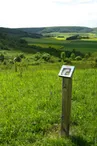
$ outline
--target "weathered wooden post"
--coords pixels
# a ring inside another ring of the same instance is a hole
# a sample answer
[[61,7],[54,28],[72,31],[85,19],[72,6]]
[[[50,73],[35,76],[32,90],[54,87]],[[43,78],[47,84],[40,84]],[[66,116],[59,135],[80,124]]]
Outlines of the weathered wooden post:
[[14,64],[15,72],[17,72],[17,58],[15,56],[14,60]]
[[75,67],[73,66],[69,66],[63,65],[59,73],[59,76],[62,77],[62,112],[61,127],[61,135],[62,137],[67,136],[69,136],[70,118],[71,108],[71,104],[72,88],[72,77],[74,70]]

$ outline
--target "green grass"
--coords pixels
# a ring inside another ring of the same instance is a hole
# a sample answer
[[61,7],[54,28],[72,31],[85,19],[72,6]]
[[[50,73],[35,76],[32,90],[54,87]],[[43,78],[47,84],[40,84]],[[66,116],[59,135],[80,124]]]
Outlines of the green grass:
[[88,40],[82,40],[70,41],[62,40],[58,40],[54,38],[43,38],[37,39],[29,38],[25,38],[28,42],[29,45],[34,45],[44,47],[48,48],[46,47],[53,47],[57,49],[70,50],[72,51],[74,49],[85,53],[90,52],[97,52],[97,41],[94,39],[90,40],[92,39]]
[[97,83],[96,79],[97,69],[92,69],[80,70],[76,69],[74,73],[73,80],[72,106],[70,133],[71,135],[69,139],[62,139],[60,136],[61,109],[61,78],[57,77],[62,64],[44,64],[46,65],[34,66],[30,66],[26,68],[23,68],[22,73],[19,69],[17,73],[12,70],[1,70],[0,73],[0,145],[3,146],[32,146],[64,146],[62,145],[71,146],[92,146],[97,145],[97,98],[96,100],[97,92]]
[[49,33],[44,33],[43,36],[53,36],[57,38],[59,36],[64,36],[64,40],[65,39],[68,37],[78,34],[81,36],[87,36],[91,38],[97,37],[96,36],[96,34],[94,33],[62,33],[56,32],[53,32]]

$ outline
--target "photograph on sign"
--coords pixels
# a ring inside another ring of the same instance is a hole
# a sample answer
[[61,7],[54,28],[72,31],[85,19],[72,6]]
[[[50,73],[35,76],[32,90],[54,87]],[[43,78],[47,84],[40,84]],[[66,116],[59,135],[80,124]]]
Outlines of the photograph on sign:
[[62,73],[62,75],[69,75],[71,70],[70,68],[63,68]]
[[63,65],[59,73],[59,76],[64,77],[72,77],[73,72],[74,70],[74,66],[69,66]]

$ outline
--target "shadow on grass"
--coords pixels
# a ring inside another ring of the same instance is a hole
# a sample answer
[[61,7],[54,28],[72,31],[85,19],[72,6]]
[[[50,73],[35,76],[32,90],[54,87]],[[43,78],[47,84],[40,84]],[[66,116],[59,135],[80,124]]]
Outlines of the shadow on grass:
[[79,136],[72,136],[71,139],[72,143],[76,144],[74,145],[77,146],[91,146],[92,143],[86,141],[86,140]]

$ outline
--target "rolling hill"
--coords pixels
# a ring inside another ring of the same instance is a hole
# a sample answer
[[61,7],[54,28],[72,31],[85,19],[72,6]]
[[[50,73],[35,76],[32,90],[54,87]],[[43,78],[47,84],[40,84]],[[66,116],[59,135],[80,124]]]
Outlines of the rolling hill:
[[[41,50],[42,48],[43,50],[41,51],[44,51],[43,47],[44,48],[46,48],[45,51],[46,53],[47,51],[47,47],[48,49],[51,48],[66,48],[71,50],[72,49],[78,48],[82,51],[83,50],[88,50],[89,53],[90,49],[92,50],[90,51],[95,51],[97,47],[96,46],[97,40],[96,35],[97,37],[97,28],[80,27],[76,26],[64,26],[60,27],[50,27],[32,28],[13,28],[15,29],[9,28],[0,28],[0,50],[5,50],[16,49],[28,52],[33,52],[33,49],[31,48],[34,44],[34,51],[36,52]],[[53,37],[53,38],[48,37],[48,38],[44,36],[51,36],[48,34],[57,34],[57,31],[60,35],[57,37],[61,36],[66,38],[77,35],[80,35],[80,32],[82,36],[86,38],[88,35],[93,37],[89,37],[94,39],[90,40],[92,39],[86,40],[78,41],[72,41],[72,43],[67,42],[64,40],[57,39]],[[52,52],[51,49],[49,50],[50,54]],[[35,49],[35,46],[37,46],[37,49]],[[62,36],[61,34],[63,33],[64,36]],[[60,51],[62,51],[61,49]],[[40,39],[37,39],[38,38]]]
[[10,28],[6,28],[0,27],[0,33],[1,33],[7,34],[11,36],[26,37],[33,37],[37,38],[38,36],[38,38],[42,36],[42,34],[47,33],[55,32],[64,33],[97,33],[97,28],[82,27],[76,26],[63,26],[57,27],[58,26],[54,27],[43,27],[37,28],[39,27],[33,28],[34,27],[30,28],[13,28],[15,29]]
[[13,37],[27,37],[38,38],[42,36],[41,34],[36,33],[36,31],[32,31],[34,32],[32,33],[29,31],[25,31],[21,29],[17,29],[7,28],[0,27],[0,34],[4,34],[10,37],[10,36]]
[[61,26],[59,27],[48,27],[34,28],[20,28],[17,30],[21,30],[25,32],[26,32],[30,33],[28,32],[33,33],[40,33],[38,34],[47,33],[55,32],[66,33],[91,33],[95,31],[97,31],[97,30],[92,28],[86,27],[72,26]]

